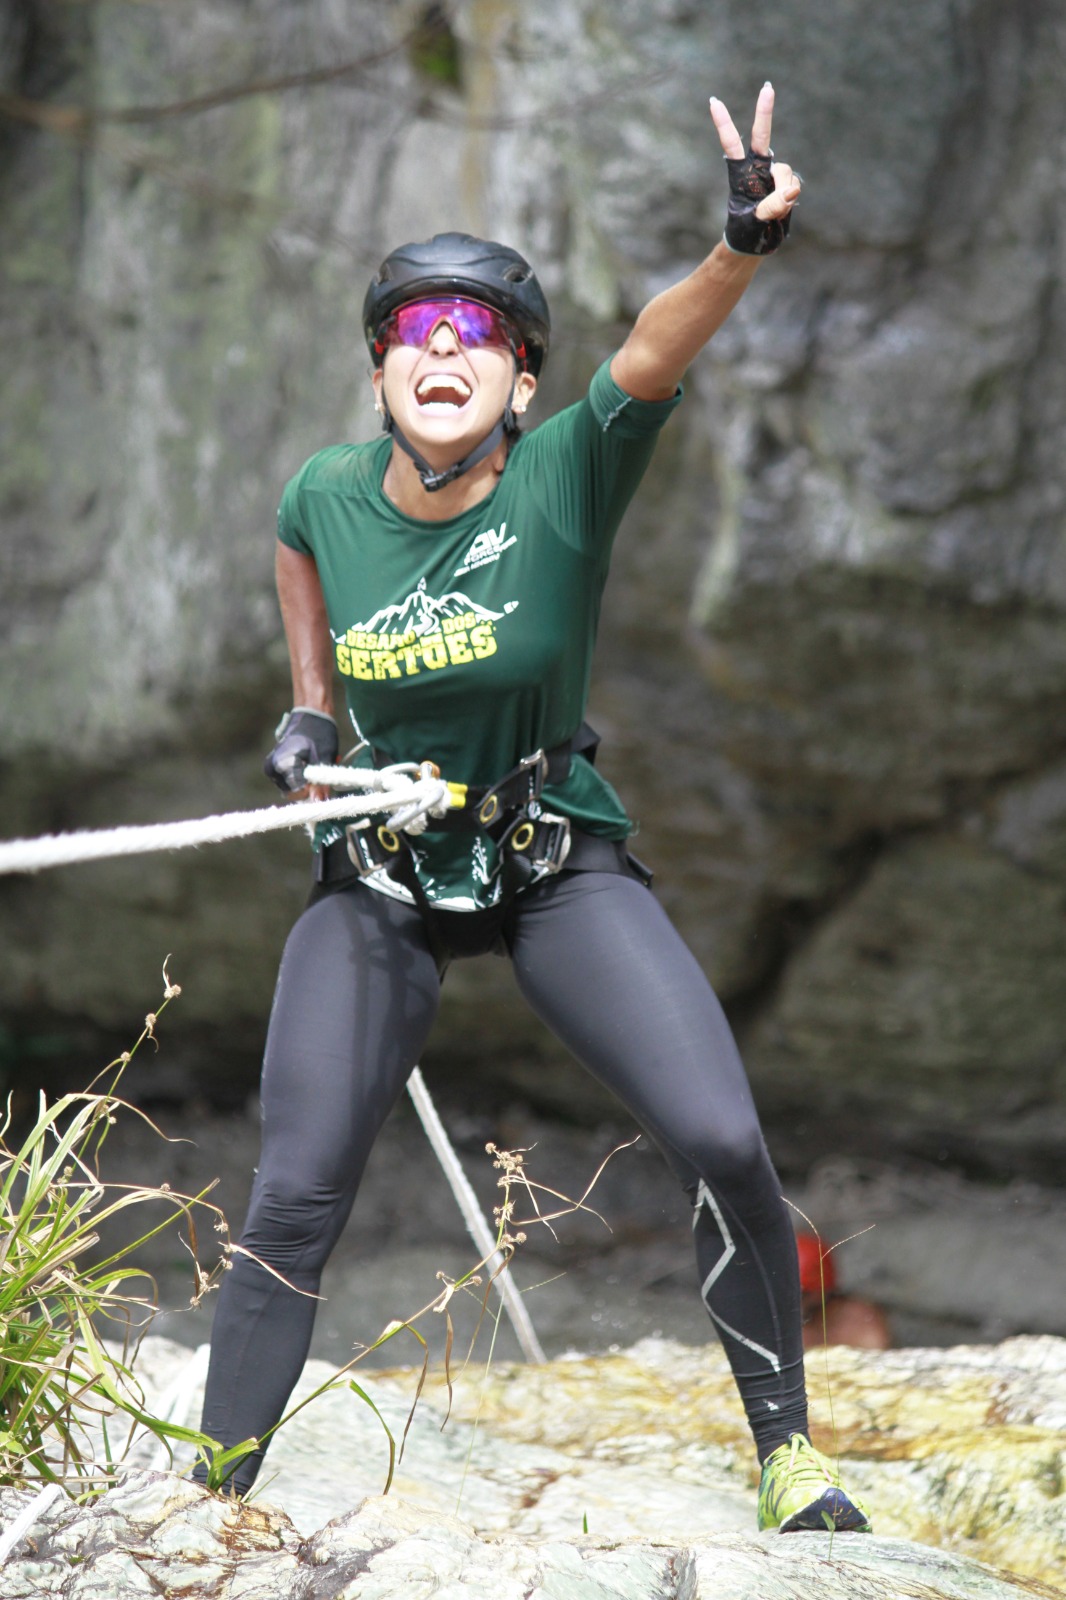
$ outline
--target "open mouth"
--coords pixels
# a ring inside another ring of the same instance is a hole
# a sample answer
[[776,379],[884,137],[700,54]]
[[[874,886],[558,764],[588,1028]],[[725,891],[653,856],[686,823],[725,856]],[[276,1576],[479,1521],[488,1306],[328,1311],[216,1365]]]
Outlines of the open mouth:
[[418,385],[415,393],[416,401],[421,409],[432,414],[445,415],[462,408],[470,400],[472,392],[468,384],[455,374],[433,373],[423,378]]

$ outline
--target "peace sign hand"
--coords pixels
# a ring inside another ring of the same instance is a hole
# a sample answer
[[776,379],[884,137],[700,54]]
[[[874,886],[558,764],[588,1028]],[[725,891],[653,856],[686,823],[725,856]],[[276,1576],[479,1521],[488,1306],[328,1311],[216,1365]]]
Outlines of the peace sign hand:
[[751,144],[747,154],[725,104],[711,97],[710,112],[721,141],[729,175],[729,198],[725,240],[730,249],[742,254],[761,256],[777,251],[788,234],[791,212],[801,192],[801,180],[788,164],[774,162],[770,141],[775,96],[772,86],[767,82],[759,93],[752,131]]

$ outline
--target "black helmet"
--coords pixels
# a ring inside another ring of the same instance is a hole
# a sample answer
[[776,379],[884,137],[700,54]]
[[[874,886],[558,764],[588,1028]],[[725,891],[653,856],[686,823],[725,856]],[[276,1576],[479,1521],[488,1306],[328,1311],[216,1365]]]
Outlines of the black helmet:
[[509,247],[461,233],[449,232],[436,235],[428,241],[404,245],[387,256],[368,288],[363,307],[363,330],[377,366],[382,358],[373,348],[380,327],[397,308],[409,302],[437,294],[466,296],[488,305],[502,313],[521,334],[526,350],[526,367],[536,377],[549,350],[550,312],[538,281],[526,259]]

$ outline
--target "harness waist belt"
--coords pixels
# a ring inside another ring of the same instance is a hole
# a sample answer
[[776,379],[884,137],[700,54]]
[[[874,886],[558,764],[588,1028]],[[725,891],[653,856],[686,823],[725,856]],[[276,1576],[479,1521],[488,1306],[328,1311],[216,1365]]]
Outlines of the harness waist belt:
[[[434,820],[434,831],[484,831],[499,843],[517,812],[539,798],[545,785],[563,783],[569,774],[572,754],[581,753],[593,762],[600,737],[584,722],[572,738],[545,751],[539,750],[524,759],[503,777],[488,785],[449,785],[452,795],[452,807],[442,818]],[[391,757],[377,748],[372,751],[376,767],[387,765]]]
[[[341,887],[390,866],[404,856],[404,843],[382,826],[359,829],[352,828],[345,839],[334,841],[315,855],[315,880],[324,888]],[[564,859],[554,870],[614,872],[634,876],[650,884],[652,873],[627,851],[625,840],[612,840],[588,833],[571,825],[568,830],[569,846]],[[400,873],[389,873],[402,883],[403,878]],[[360,865],[353,858],[356,854],[361,858]]]

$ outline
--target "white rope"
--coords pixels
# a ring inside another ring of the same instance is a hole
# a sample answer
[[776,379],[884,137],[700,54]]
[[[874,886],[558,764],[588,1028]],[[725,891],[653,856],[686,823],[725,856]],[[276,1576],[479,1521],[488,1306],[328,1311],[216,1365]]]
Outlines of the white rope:
[[8,1557],[30,1530],[38,1519],[61,1492],[61,1485],[51,1483],[41,1489],[23,1510],[9,1525],[0,1537],[0,1567],[4,1564]]
[[407,1087],[430,1143],[444,1171],[468,1229],[480,1254],[492,1269],[500,1268],[494,1280],[510,1318],[521,1349],[529,1362],[545,1363],[546,1356],[537,1338],[521,1295],[507,1268],[473,1190],[437,1113],[420,1069],[417,1065],[411,1073]]
[[[414,763],[399,763],[378,769],[322,764],[309,764],[303,769],[306,782],[335,788],[371,791],[397,791],[395,798],[404,798],[419,775],[423,776],[421,767]],[[448,785],[439,784],[446,791]]]
[[[403,769],[368,770],[315,766],[306,768],[309,782],[379,791],[375,794],[351,795],[316,801],[311,800],[184,821],[85,831],[0,842],[0,874],[38,871],[46,868],[114,857],[191,847],[340,818],[385,811],[404,815],[397,825],[403,826],[408,813],[438,812],[447,804],[448,786],[438,778],[411,778]],[[384,781],[389,785],[387,793],[381,788]]]

